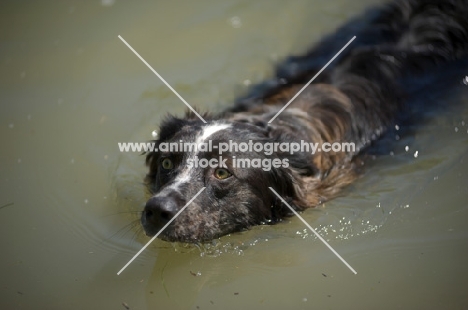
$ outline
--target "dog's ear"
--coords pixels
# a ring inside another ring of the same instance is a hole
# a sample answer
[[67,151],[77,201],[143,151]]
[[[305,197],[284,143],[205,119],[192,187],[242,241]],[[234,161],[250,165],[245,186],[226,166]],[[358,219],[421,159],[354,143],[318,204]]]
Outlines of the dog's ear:
[[[152,151],[154,152],[149,152],[145,153],[146,157],[145,162],[146,166],[149,167],[148,173],[146,175],[144,181],[151,193],[151,187],[156,183],[156,179],[158,171],[160,152],[156,152]],[[153,140],[152,143],[154,143],[156,149],[157,148],[160,146],[158,146],[160,142],[159,140]]]
[[[269,173],[269,187],[273,188],[275,192],[279,194],[294,210],[299,211],[304,210],[307,206],[301,188],[301,179],[298,173],[291,169],[285,168],[273,168]],[[274,220],[279,220],[287,216],[292,215],[292,212],[288,206],[274,193],[268,188],[272,203],[272,214]]]
[[[162,122],[160,127],[159,134],[159,139],[150,141],[154,143],[155,149],[159,149],[159,144],[170,139],[185,126],[188,125],[189,121],[185,119],[179,118],[172,115],[168,115]],[[149,167],[149,171],[145,178],[145,183],[149,186],[155,183],[156,179],[159,162],[160,153],[158,152],[152,151],[144,153],[146,156],[145,164]]]
[[[200,119],[191,109],[187,109],[185,112],[184,119],[189,120],[200,120]],[[197,108],[193,109],[205,120],[211,120],[213,119],[213,115],[212,115],[208,112],[199,112]]]
[[185,118],[181,118],[168,114],[162,122],[160,126],[159,139],[158,141],[165,141],[170,139],[185,126],[190,125],[191,121]]

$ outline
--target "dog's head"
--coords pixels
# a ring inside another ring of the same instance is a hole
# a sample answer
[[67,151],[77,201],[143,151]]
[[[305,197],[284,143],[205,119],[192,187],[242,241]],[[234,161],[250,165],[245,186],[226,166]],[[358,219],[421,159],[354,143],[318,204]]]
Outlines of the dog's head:
[[[289,208],[282,203],[268,187],[271,187],[296,209],[303,209],[298,188],[299,179],[296,172],[284,165],[274,165],[267,169],[258,166],[247,168],[235,161],[242,159],[252,160],[257,157],[257,163],[265,159],[280,161],[285,159],[274,153],[268,156],[262,153],[243,151],[233,149],[219,154],[219,150],[213,147],[211,151],[203,149],[189,149],[190,145],[206,143],[215,146],[222,142],[246,142],[250,140],[264,142],[271,140],[265,127],[245,123],[222,120],[205,123],[197,119],[170,117],[161,124],[159,140],[155,141],[158,151],[147,154],[146,162],[149,167],[146,181],[152,196],[147,202],[141,217],[143,228],[148,236],[155,236],[204,186],[205,188],[187,208],[177,216],[169,226],[158,237],[168,241],[193,242],[207,241],[232,232],[243,230],[254,225],[276,222],[290,213]],[[172,145],[172,150],[166,148]]]

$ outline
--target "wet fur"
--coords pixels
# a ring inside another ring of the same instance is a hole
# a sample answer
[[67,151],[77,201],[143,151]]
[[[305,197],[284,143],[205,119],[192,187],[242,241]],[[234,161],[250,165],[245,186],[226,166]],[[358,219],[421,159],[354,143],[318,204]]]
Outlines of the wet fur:
[[[333,197],[345,186],[352,182],[358,174],[354,162],[358,154],[384,133],[408,104],[406,100],[411,83],[432,70],[444,70],[444,65],[466,58],[468,47],[468,0],[412,0],[398,1],[366,11],[362,16],[351,21],[323,40],[303,56],[289,58],[278,66],[275,78],[258,85],[226,111],[218,115],[205,115],[207,126],[192,113],[188,113],[182,118],[170,116],[161,124],[158,142],[194,141],[209,124],[231,124],[228,129],[218,131],[209,137],[216,141],[239,141],[290,142],[303,140],[313,142],[354,142],[358,149],[353,153],[317,153],[312,156],[306,153],[286,154],[274,154],[269,157],[288,158],[290,167],[270,170],[229,168],[234,177],[224,180],[214,179],[210,168],[190,171],[190,182],[175,181],[180,173],[189,173],[184,169],[188,154],[179,153],[166,154],[157,152],[147,154],[146,160],[149,170],[146,180],[152,196],[149,200],[142,215],[142,223],[148,236],[156,234],[168,218],[163,218],[154,208],[168,208],[175,212],[181,208],[205,185],[205,190],[159,237],[171,241],[198,242],[208,240],[255,225],[277,222],[291,213],[267,187],[272,187],[297,210],[313,207]],[[358,38],[285,110],[271,124],[267,123],[354,34]],[[161,160],[169,156],[176,164],[172,172],[161,171]],[[266,154],[229,154],[229,156],[258,157]],[[209,158],[215,154],[200,154]]]

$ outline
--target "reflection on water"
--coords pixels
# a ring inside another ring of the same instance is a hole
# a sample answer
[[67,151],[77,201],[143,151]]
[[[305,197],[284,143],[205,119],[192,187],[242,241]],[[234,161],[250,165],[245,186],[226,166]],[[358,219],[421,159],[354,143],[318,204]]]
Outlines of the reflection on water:
[[466,242],[468,238],[466,194],[468,131],[467,86],[460,77],[461,95],[439,100],[447,105],[412,127],[396,129],[381,146],[386,151],[366,157],[364,175],[337,198],[316,209],[303,212],[302,216],[359,272],[354,276],[295,216],[273,226],[260,226],[201,245],[173,244],[157,240],[119,276],[115,274],[147,241],[138,224],[139,213],[147,197],[142,182],[145,172],[144,157],[138,154],[118,154],[117,142],[150,140],[152,132],[166,113],[182,114],[185,107],[116,37],[120,34],[191,104],[209,112],[219,110],[250,85],[268,76],[274,63],[294,51],[300,51],[375,0],[258,1],[136,2],[102,0],[83,2],[31,2],[3,1],[0,5],[0,138],[3,143],[0,155],[0,209],[1,257],[0,306],[6,309],[204,309],[291,309],[330,308],[389,309],[402,308],[447,309],[468,307],[465,291],[468,275]]

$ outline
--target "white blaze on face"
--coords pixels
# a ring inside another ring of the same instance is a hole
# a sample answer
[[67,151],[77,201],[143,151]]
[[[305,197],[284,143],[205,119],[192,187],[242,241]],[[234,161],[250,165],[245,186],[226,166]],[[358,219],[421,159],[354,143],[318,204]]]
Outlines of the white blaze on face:
[[[188,159],[195,160],[195,158],[198,154],[198,145],[205,142],[208,138],[217,132],[221,131],[230,127],[231,127],[231,124],[218,124],[214,123],[214,124],[207,125],[203,127],[201,132],[194,141],[197,145],[197,151],[195,151],[188,156]],[[191,178],[191,173],[192,168],[186,167],[176,178],[174,183],[170,186],[165,189],[172,190],[177,190],[180,185],[189,182]]]
[[213,124],[204,127],[202,133],[197,137],[196,142],[197,144],[202,143],[209,137],[215,133],[217,132],[228,128],[232,126],[229,124]]

